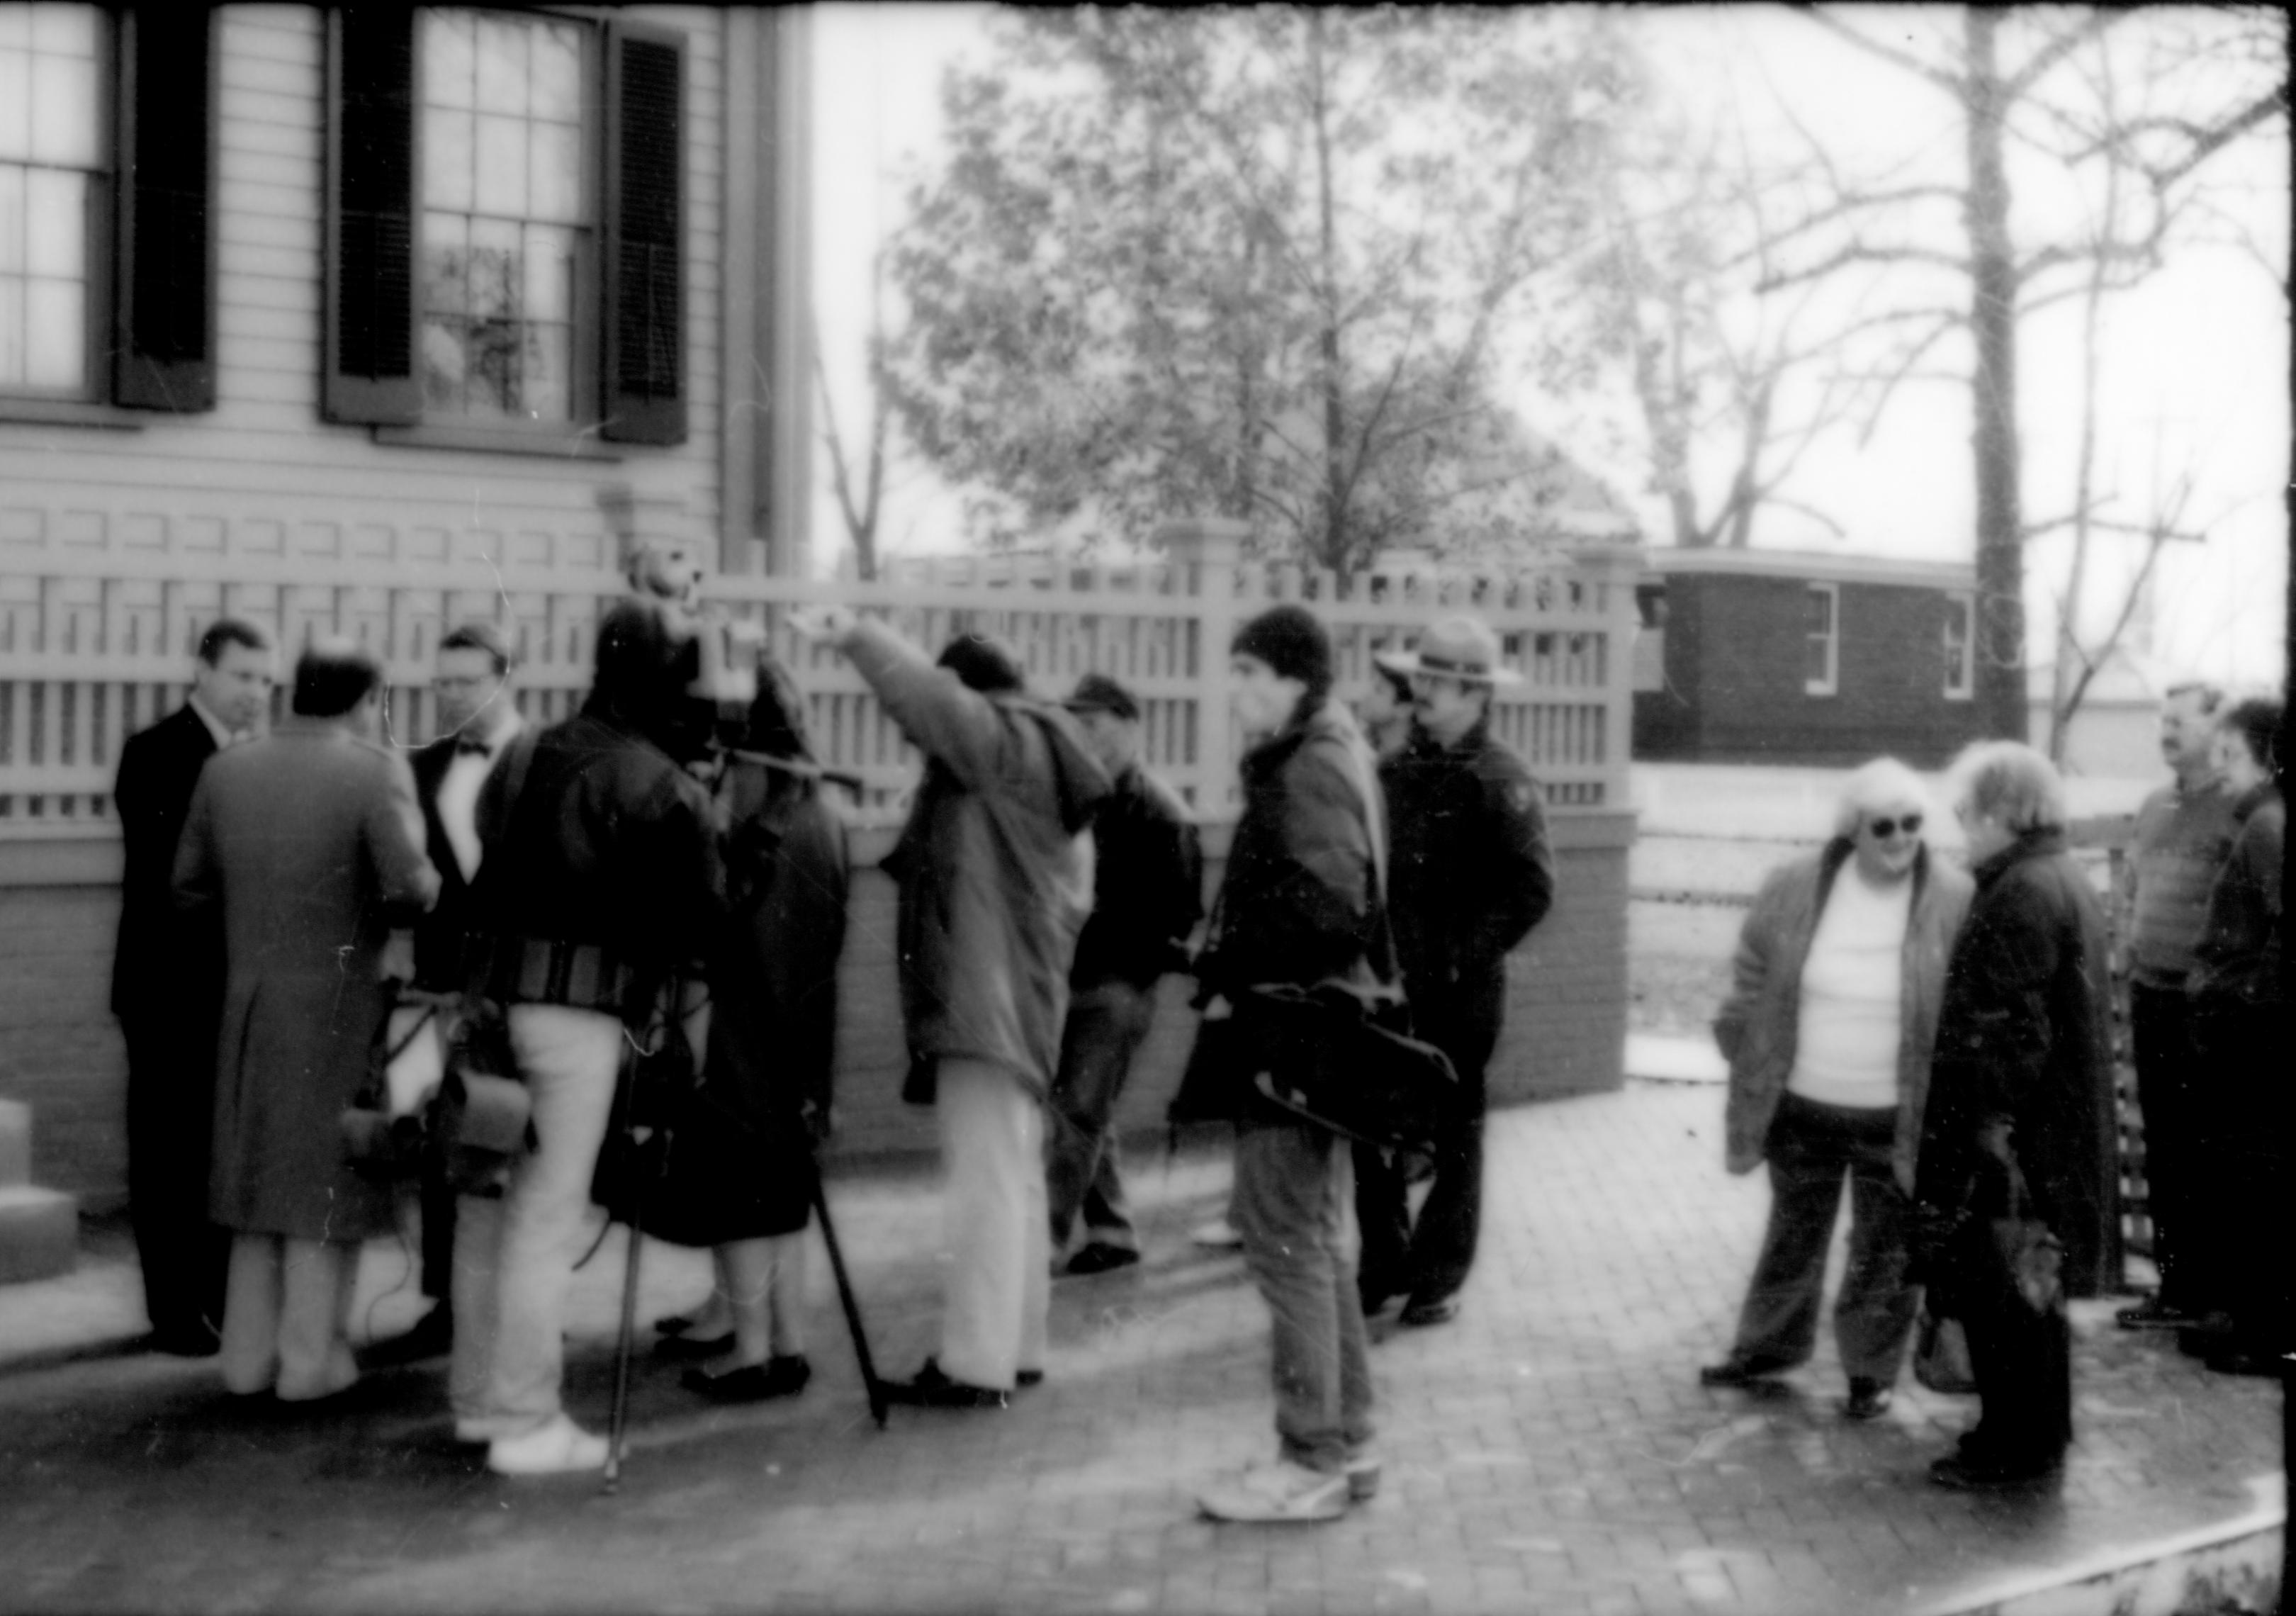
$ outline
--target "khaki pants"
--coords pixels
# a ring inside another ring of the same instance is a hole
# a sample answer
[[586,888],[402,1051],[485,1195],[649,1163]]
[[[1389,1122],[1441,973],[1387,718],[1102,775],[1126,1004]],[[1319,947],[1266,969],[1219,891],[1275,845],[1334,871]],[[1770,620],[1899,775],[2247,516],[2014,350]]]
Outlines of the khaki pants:
[[1050,1251],[1044,1159],[1045,1111],[1013,1072],[977,1060],[944,1059],[939,1062],[936,1105],[946,1173],[945,1235],[949,1258],[939,1366],[950,1378],[973,1386],[1011,1390],[1021,1368],[1042,1368],[1046,1351]]
[[513,1051],[531,1097],[535,1149],[516,1158],[501,1199],[464,1197],[459,1205],[452,1291],[455,1330],[448,1374],[449,1401],[458,1419],[493,1436],[512,1436],[539,1427],[561,1412],[564,1308],[585,1225],[594,1170],[606,1131],[623,1049],[624,1029],[618,1017],[588,1010],[519,1003],[507,1013]]
[[231,1251],[220,1353],[221,1374],[228,1390],[246,1396],[270,1389],[283,1401],[310,1400],[344,1390],[358,1378],[347,1335],[360,1255],[358,1244],[243,1233],[234,1236]]

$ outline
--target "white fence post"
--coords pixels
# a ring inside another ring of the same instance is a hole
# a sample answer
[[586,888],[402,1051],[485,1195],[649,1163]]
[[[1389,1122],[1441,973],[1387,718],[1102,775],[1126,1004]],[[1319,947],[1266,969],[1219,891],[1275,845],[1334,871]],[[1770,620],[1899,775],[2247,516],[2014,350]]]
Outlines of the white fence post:
[[1246,523],[1225,519],[1200,519],[1168,523],[1155,536],[1174,564],[1193,569],[1197,621],[1193,682],[1196,692],[1197,736],[1192,764],[1194,776],[1193,805],[1200,817],[1223,816],[1235,788],[1234,771],[1236,751],[1227,688],[1228,648],[1236,629],[1236,570],[1242,546],[1250,530]]

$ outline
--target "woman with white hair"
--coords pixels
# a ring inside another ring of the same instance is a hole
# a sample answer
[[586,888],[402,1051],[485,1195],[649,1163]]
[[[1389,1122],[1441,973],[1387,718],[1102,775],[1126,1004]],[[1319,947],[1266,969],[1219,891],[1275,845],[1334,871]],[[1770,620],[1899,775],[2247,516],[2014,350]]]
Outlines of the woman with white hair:
[[1907,1218],[1946,964],[1970,900],[1969,878],[1931,858],[1922,835],[1928,793],[1906,765],[1884,757],[1853,771],[1840,794],[1834,835],[1819,852],[1782,867],[1766,881],[1741,931],[1731,992],[1715,1020],[1715,1036],[1731,1067],[1726,1120],[1727,1169],[1742,1174],[1767,1160],[1774,1194],[1768,1225],[1728,1358],[1700,1371],[1705,1385],[1751,1385],[1806,1362],[1815,1347],[1825,1263],[1845,1177],[1850,1185],[1850,1254],[1833,1323],[1849,1387],[1845,1415],[1868,1420],[1888,1410],[1918,1300],[1906,1276]]
[[2120,1255],[2106,931],[2096,899],[2067,851],[2063,783],[2046,758],[2019,742],[1990,741],[1969,749],[1953,770],[1977,890],[1948,970],[1916,1183],[1924,1281],[1965,1328],[1981,1409],[1980,1423],[1931,1472],[1936,1482],[1960,1489],[2021,1486],[2056,1477],[2071,1435],[2070,1340],[2062,1298],[2095,1295],[2119,1280]]

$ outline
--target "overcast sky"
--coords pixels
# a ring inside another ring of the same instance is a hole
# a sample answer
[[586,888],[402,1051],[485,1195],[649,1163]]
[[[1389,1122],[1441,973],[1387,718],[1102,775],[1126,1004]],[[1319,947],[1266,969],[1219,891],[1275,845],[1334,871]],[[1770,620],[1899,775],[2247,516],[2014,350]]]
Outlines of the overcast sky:
[[[2192,509],[2212,525],[2206,547],[2176,546],[2162,568],[2154,649],[2164,669],[2240,681],[2278,680],[2287,547],[2284,490],[2291,438],[2287,301],[2274,271],[2234,250],[2190,250],[2144,288],[2111,303],[2103,385],[2113,435],[2103,466],[2124,520],[2145,515],[2155,481],[2190,469],[2202,489]],[[817,12],[816,299],[825,362],[849,433],[865,409],[860,365],[869,256],[901,215],[901,176],[929,158],[939,143],[938,86],[944,65],[961,55],[983,58],[983,12],[972,6],[831,4]],[[1730,95],[1754,118],[1775,86],[1835,149],[1927,153],[1948,180],[1960,174],[1959,134],[1944,99],[1781,12],[1727,6],[1638,15],[1652,33],[1660,68],[1685,98]],[[1841,538],[1816,523],[1766,513],[1757,544],[1955,560],[1971,557],[1973,504],[1968,388],[1934,383],[1902,393],[1867,444],[1837,432],[1811,453],[1793,490],[1848,529]],[[2079,422],[2077,314],[2073,305],[2027,323],[2020,351],[2029,521],[2070,504]],[[891,498],[886,537],[890,551],[953,548],[957,542],[957,500],[914,465]],[[2238,181],[2258,238],[2285,252],[2289,190],[2285,135],[2276,130],[2218,177]],[[1572,448],[1572,412],[1587,406],[1522,389],[1513,400],[1529,423]],[[1665,538],[1660,511],[1634,484],[1637,469],[1586,458],[1645,511],[1645,540]],[[824,471],[815,521],[816,561],[825,567],[844,541]],[[1882,32],[1939,27],[1940,12],[1867,11],[1858,20]],[[2054,205],[2046,176],[2012,176],[2021,218]],[[2117,558],[2134,561],[2136,540],[2107,540],[2093,614],[2115,586]],[[2030,555],[2035,579],[2062,577],[2062,543],[2041,540]],[[2047,629],[2048,589],[2032,588],[2037,649]]]

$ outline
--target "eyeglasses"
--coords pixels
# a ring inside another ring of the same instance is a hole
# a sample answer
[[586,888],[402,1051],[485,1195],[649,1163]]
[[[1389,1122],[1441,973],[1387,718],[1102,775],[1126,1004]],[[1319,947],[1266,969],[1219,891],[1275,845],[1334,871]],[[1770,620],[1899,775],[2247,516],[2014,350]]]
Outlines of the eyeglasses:
[[1868,829],[1876,839],[1887,839],[1892,836],[1901,828],[1908,835],[1919,833],[1923,822],[1923,816],[1917,811],[1893,817],[1881,817],[1868,821]]

